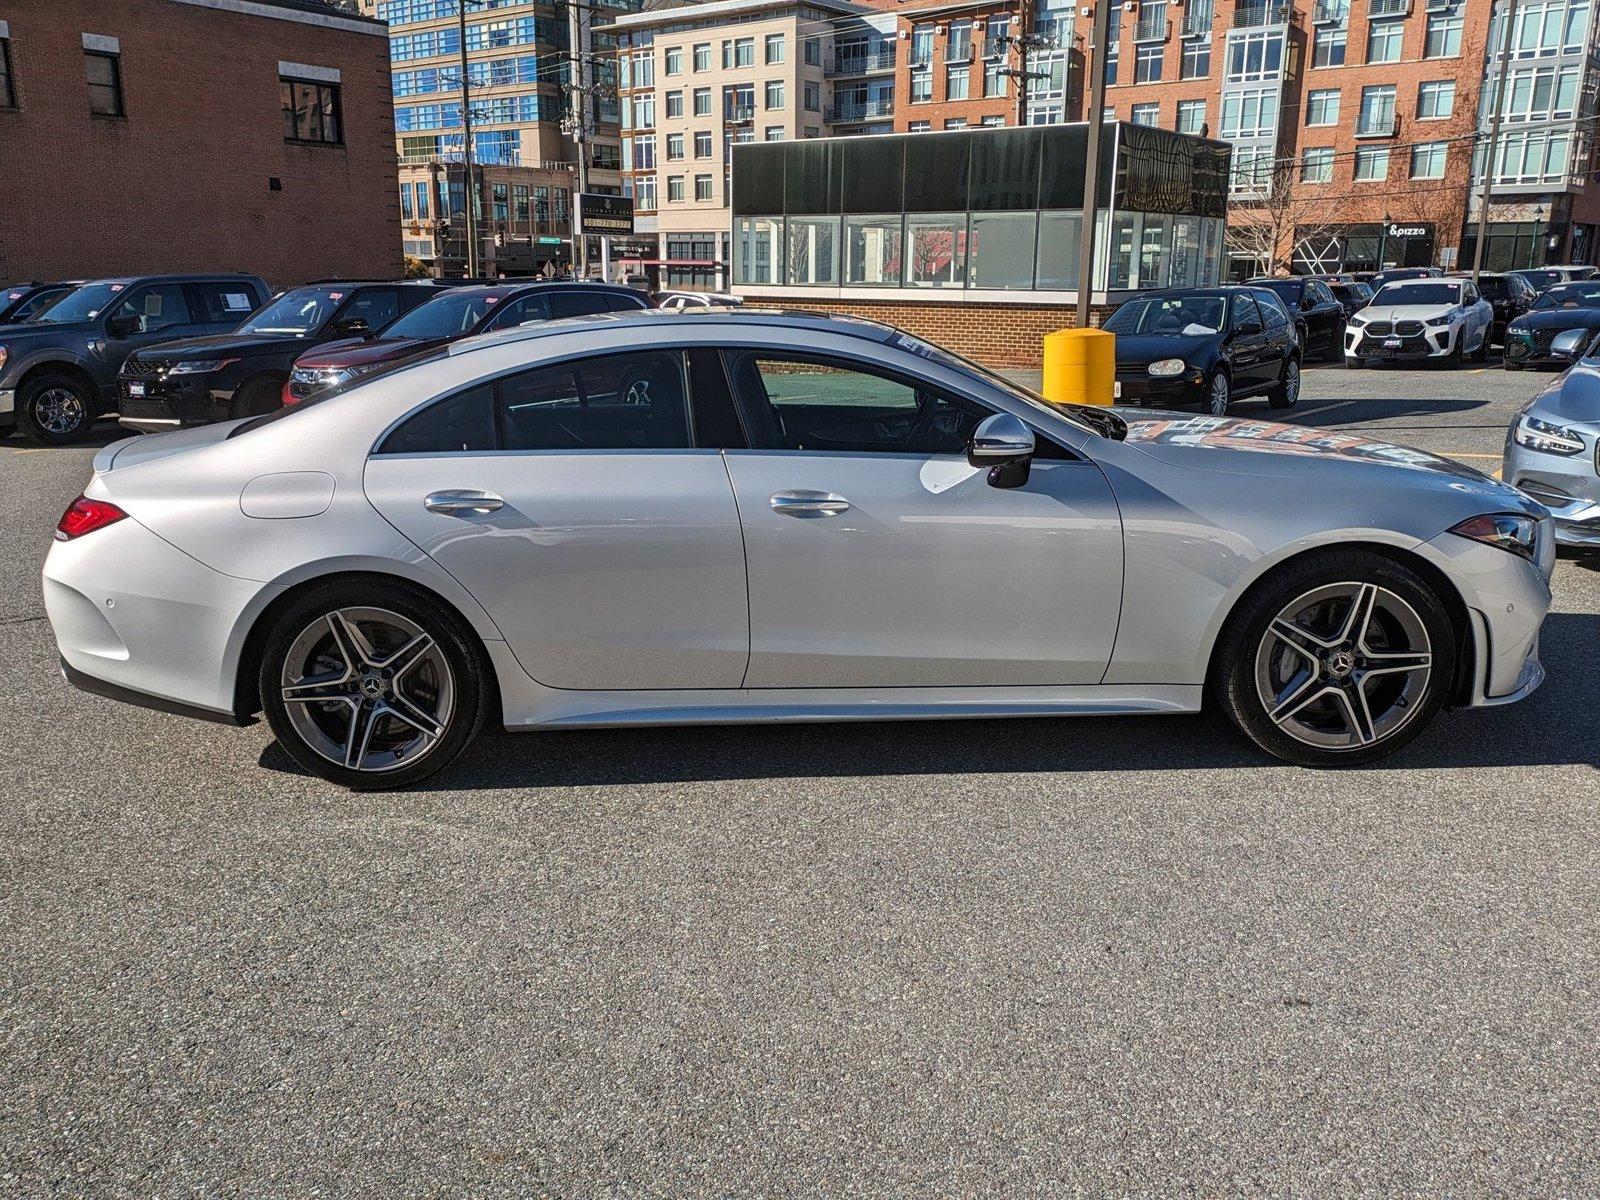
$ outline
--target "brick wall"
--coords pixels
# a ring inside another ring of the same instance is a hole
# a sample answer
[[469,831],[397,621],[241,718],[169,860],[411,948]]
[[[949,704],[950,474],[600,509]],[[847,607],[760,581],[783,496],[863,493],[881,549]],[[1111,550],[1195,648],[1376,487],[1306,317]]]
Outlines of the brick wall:
[[[199,5],[167,0],[52,0],[48,3],[0,6],[8,27],[18,107],[0,112],[0,279],[55,278],[188,270],[244,270],[282,286],[319,277],[396,277],[402,269],[388,44],[383,27],[360,22],[373,32],[311,21],[252,15],[264,5]],[[286,142],[279,93],[279,61],[339,70],[344,126],[343,146],[306,146]],[[97,117],[89,113],[83,55],[83,34],[118,38],[126,117]]]
[[[1077,325],[1074,306],[1035,304],[979,304],[908,301],[803,300],[776,294],[769,297],[745,297],[746,304],[851,316],[888,323],[990,367],[1037,369],[1042,365],[1042,340],[1046,334]],[[1097,307],[1091,311],[1091,323],[1098,326],[1115,307]]]

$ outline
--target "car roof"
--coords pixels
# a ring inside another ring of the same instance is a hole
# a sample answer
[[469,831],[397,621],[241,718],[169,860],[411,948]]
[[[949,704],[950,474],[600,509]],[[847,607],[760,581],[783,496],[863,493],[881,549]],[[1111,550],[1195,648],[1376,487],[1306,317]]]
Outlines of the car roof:
[[125,286],[141,283],[164,282],[198,282],[215,280],[261,282],[258,276],[245,273],[221,272],[196,272],[161,274],[114,276],[78,281],[80,285],[91,284],[121,284]]

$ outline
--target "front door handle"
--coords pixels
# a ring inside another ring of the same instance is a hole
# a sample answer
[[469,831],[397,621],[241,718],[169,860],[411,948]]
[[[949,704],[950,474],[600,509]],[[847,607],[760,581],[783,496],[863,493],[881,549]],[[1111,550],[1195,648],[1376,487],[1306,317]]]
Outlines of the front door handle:
[[444,514],[454,514],[470,512],[486,514],[502,508],[505,502],[500,496],[484,491],[468,489],[436,491],[426,496],[423,502],[426,509],[432,512]]
[[828,492],[798,489],[776,493],[770,497],[770,507],[776,514],[800,517],[831,517],[847,511],[851,506],[849,501],[842,497]]

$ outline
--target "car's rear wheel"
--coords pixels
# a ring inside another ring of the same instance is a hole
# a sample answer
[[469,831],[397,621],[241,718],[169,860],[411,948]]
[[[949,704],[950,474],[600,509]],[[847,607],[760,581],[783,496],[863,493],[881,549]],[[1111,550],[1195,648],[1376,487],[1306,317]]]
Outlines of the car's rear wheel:
[[1361,764],[1389,755],[1419,735],[1446,700],[1457,656],[1454,629],[1441,599],[1416,572],[1381,555],[1360,551],[1328,551],[1298,560],[1252,591],[1229,620],[1213,661],[1211,689],[1236,725],[1261,748],[1288,762],[1317,767]]
[[67,445],[84,437],[93,428],[96,413],[90,389],[81,381],[69,375],[47,373],[32,377],[20,390],[17,399],[17,415],[20,426],[25,435],[35,441],[52,446]]
[[1337,363],[1344,359],[1343,348],[1345,336],[1345,325],[1341,323],[1334,328],[1324,354],[1324,362]]
[[1346,369],[1355,370],[1363,368],[1365,364],[1359,357],[1347,355],[1343,358]]
[[1299,362],[1291,357],[1285,364],[1281,380],[1268,394],[1269,406],[1275,409],[1291,409],[1297,404],[1301,385],[1301,370]]
[[488,670],[479,647],[458,617],[404,586],[375,583],[334,583],[309,593],[280,616],[269,635],[259,674],[260,695],[268,721],[284,750],[305,770],[355,789],[396,788],[416,783],[450,764],[474,736],[488,707]]
[[1209,415],[1219,417],[1226,416],[1231,400],[1231,382],[1226,371],[1219,369],[1213,373],[1208,389],[1206,407]]

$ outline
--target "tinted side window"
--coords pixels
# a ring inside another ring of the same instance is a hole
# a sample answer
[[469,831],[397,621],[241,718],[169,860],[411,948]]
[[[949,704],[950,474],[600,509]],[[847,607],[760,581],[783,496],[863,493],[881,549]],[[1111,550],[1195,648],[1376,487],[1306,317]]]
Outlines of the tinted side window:
[[493,450],[495,446],[492,386],[482,385],[438,402],[411,417],[393,431],[379,447],[377,452],[385,454],[434,453]]
[[689,448],[692,444],[684,363],[681,352],[649,351],[613,355],[529,371],[501,380],[497,386],[497,411],[503,447],[509,450],[632,450]]
[[195,319],[204,323],[233,326],[243,321],[257,305],[258,301],[253,291],[243,284],[215,282],[189,284],[187,288]]
[[1260,309],[1265,321],[1265,326],[1268,331],[1280,331],[1287,327],[1289,320],[1283,309],[1278,305],[1264,299],[1260,302]]
[[486,330],[499,330],[513,327],[524,322],[548,319],[548,310],[543,295],[534,294],[512,300],[494,314],[486,326]]
[[607,297],[609,306],[612,311],[635,311],[647,308],[647,303],[642,296],[632,295],[621,293],[610,293]]
[[1238,329],[1247,324],[1254,323],[1264,327],[1264,323],[1253,298],[1247,295],[1236,295],[1232,301],[1230,320],[1230,328]]
[[[363,289],[350,299],[338,315],[340,321],[358,318],[364,319],[372,331],[377,331],[395,319],[403,310],[401,297],[396,289]],[[420,295],[423,289],[414,289]]]
[[133,315],[140,318],[140,332],[148,333],[174,326],[188,324],[192,319],[183,285],[175,283],[148,286],[140,289],[112,309],[111,317]]
[[610,311],[605,295],[592,292],[572,292],[562,291],[552,293],[548,296],[552,319],[558,319],[606,312]]
[[821,452],[960,453],[988,411],[965,399],[949,396],[915,382],[881,374],[853,362],[808,356],[787,356],[756,351],[730,356],[730,376],[762,444],[778,449]]

